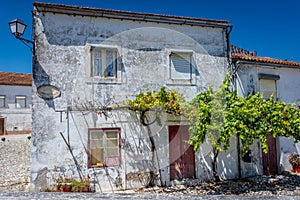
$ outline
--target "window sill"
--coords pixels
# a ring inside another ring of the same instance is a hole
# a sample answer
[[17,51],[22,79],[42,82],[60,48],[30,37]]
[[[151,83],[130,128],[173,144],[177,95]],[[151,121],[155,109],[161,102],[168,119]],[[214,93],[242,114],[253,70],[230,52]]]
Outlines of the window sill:
[[95,165],[91,165],[93,166],[89,166],[89,168],[97,169],[98,167],[100,169],[105,168],[116,167],[120,167],[120,165],[111,165],[107,166],[105,165],[101,166]]
[[192,86],[196,85],[195,81],[193,79],[191,80],[182,80],[170,79],[167,81],[167,85],[183,85]]
[[88,77],[86,82],[92,84],[121,84],[122,82],[121,83],[121,78],[110,78],[94,77]]

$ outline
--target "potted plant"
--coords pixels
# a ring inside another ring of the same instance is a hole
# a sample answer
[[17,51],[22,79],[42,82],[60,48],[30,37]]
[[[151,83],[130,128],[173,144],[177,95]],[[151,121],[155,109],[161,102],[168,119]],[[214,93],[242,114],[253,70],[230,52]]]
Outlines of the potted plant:
[[289,157],[288,159],[290,164],[291,164],[293,168],[293,172],[300,173],[300,155],[297,153],[292,153]]
[[72,178],[62,178],[60,177],[56,179],[56,191],[65,192],[89,192],[90,183],[90,179],[89,178],[85,178],[81,181],[76,180]]
[[72,183],[72,192],[89,192],[90,181],[91,180],[87,179],[82,181],[73,180]]
[[67,192],[71,192],[72,190],[72,183],[73,179],[69,178],[64,178],[58,177],[60,178],[56,179],[56,191]]

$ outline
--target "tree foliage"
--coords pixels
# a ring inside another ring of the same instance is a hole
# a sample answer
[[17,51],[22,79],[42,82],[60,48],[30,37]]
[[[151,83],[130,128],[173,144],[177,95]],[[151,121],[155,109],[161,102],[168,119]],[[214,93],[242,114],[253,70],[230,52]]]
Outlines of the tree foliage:
[[275,138],[279,136],[292,137],[297,141],[300,141],[300,109],[296,107],[292,104],[288,104],[281,101],[275,101],[273,97],[265,99],[258,93],[244,98],[237,95],[236,91],[230,91],[230,84],[229,77],[226,77],[219,90],[215,91],[211,88],[208,90],[199,94],[189,102],[184,102],[183,96],[173,90],[167,91],[164,86],[158,91],[147,91],[139,93],[135,99],[127,101],[130,109],[139,112],[141,121],[143,125],[149,125],[146,121],[147,117],[146,114],[148,111],[165,112],[177,115],[184,115],[189,121],[189,128],[190,138],[188,142],[193,146],[196,152],[201,145],[207,138],[213,146],[213,160],[212,158],[213,173],[216,180],[219,180],[216,165],[216,160],[219,152],[228,150],[230,143],[230,137],[235,136],[241,140],[244,155],[248,151],[255,140],[260,140],[263,151],[267,153],[268,150],[267,139],[270,135]]
[[185,113],[189,120],[190,124],[190,138],[189,143],[194,146],[196,151],[208,136],[214,148],[220,151],[227,150],[230,144],[230,136],[235,135],[242,141],[243,153],[248,152],[250,146],[255,139],[259,139],[261,143],[264,152],[268,152],[267,139],[271,134],[275,139],[277,136],[294,137],[298,142],[300,139],[300,110],[292,104],[288,104],[281,101],[275,101],[273,97],[268,99],[264,99],[261,94],[250,95],[245,98],[238,96],[236,92],[231,92],[229,89],[230,82],[226,79],[221,87],[219,91],[214,91],[210,88],[208,91],[198,94],[187,106]]

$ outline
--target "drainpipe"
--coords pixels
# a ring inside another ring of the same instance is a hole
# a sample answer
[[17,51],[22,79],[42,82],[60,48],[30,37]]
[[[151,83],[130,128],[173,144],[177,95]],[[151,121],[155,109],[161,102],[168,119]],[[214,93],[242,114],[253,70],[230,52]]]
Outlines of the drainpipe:
[[[233,91],[236,91],[237,89],[237,85],[236,81],[237,81],[236,77],[237,75],[237,71],[240,65],[240,63],[238,60],[237,62],[233,62],[231,66],[232,68],[231,74],[231,78],[233,86]],[[242,177],[241,166],[241,148],[240,150],[241,146],[239,136],[239,134],[237,134],[237,152],[238,156],[237,154],[238,168],[238,178],[240,179]]]
[[[238,67],[234,67],[234,65],[232,61],[231,51],[230,44],[230,37],[229,37],[232,30],[232,25],[228,27],[226,31],[227,49],[227,57],[229,66],[230,74],[230,79],[232,88],[232,92],[237,90],[236,78],[235,78]],[[240,157],[241,153],[240,148],[240,144],[239,135],[237,135],[237,150],[238,172],[238,178],[241,178],[241,162]],[[239,66],[239,65],[240,64],[236,65]]]
[[230,78],[231,80],[232,65],[231,53],[230,42],[230,34],[232,30],[232,25],[229,25],[226,30],[226,35],[227,51],[227,61],[229,66],[230,74]]

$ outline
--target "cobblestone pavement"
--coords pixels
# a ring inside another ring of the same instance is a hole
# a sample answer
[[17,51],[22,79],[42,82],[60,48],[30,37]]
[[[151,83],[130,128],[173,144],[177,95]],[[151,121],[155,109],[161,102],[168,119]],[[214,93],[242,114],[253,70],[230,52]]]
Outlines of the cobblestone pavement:
[[49,193],[42,192],[40,193],[25,193],[20,192],[18,193],[0,193],[0,199],[4,199],[25,200],[29,199],[32,200],[48,200],[52,199],[61,200],[76,200],[83,199],[87,200],[100,199],[119,199],[123,200],[134,199],[161,199],[167,200],[180,199],[197,200],[195,199],[206,200],[218,199],[227,200],[247,200],[254,199],[277,200],[296,200],[300,199],[300,196],[248,196],[226,195],[202,195],[180,194],[111,194],[89,193],[53,193],[55,192]]
[[51,192],[29,193],[29,186],[30,164],[29,154],[30,156],[30,141],[27,135],[16,135],[14,136],[5,136],[5,140],[0,141],[0,166],[2,171],[0,175],[0,200],[5,199],[23,200],[27,199],[34,200],[42,200],[59,199],[57,200],[83,199],[87,200],[92,199],[186,199],[190,200],[197,199],[226,199],[230,200],[249,199],[282,199],[293,200],[300,199],[300,175],[286,172],[280,175],[274,176],[260,176],[238,180],[232,180],[217,182],[197,182],[197,180],[180,182],[168,187],[141,188],[136,190],[127,190],[112,194],[90,193],[69,193]]
[[9,135],[1,136],[0,145],[0,170],[1,168],[0,175],[0,192],[7,191],[13,192],[18,192],[23,191],[25,192],[29,191],[30,167],[30,143],[29,134],[21,134],[19,135]]

